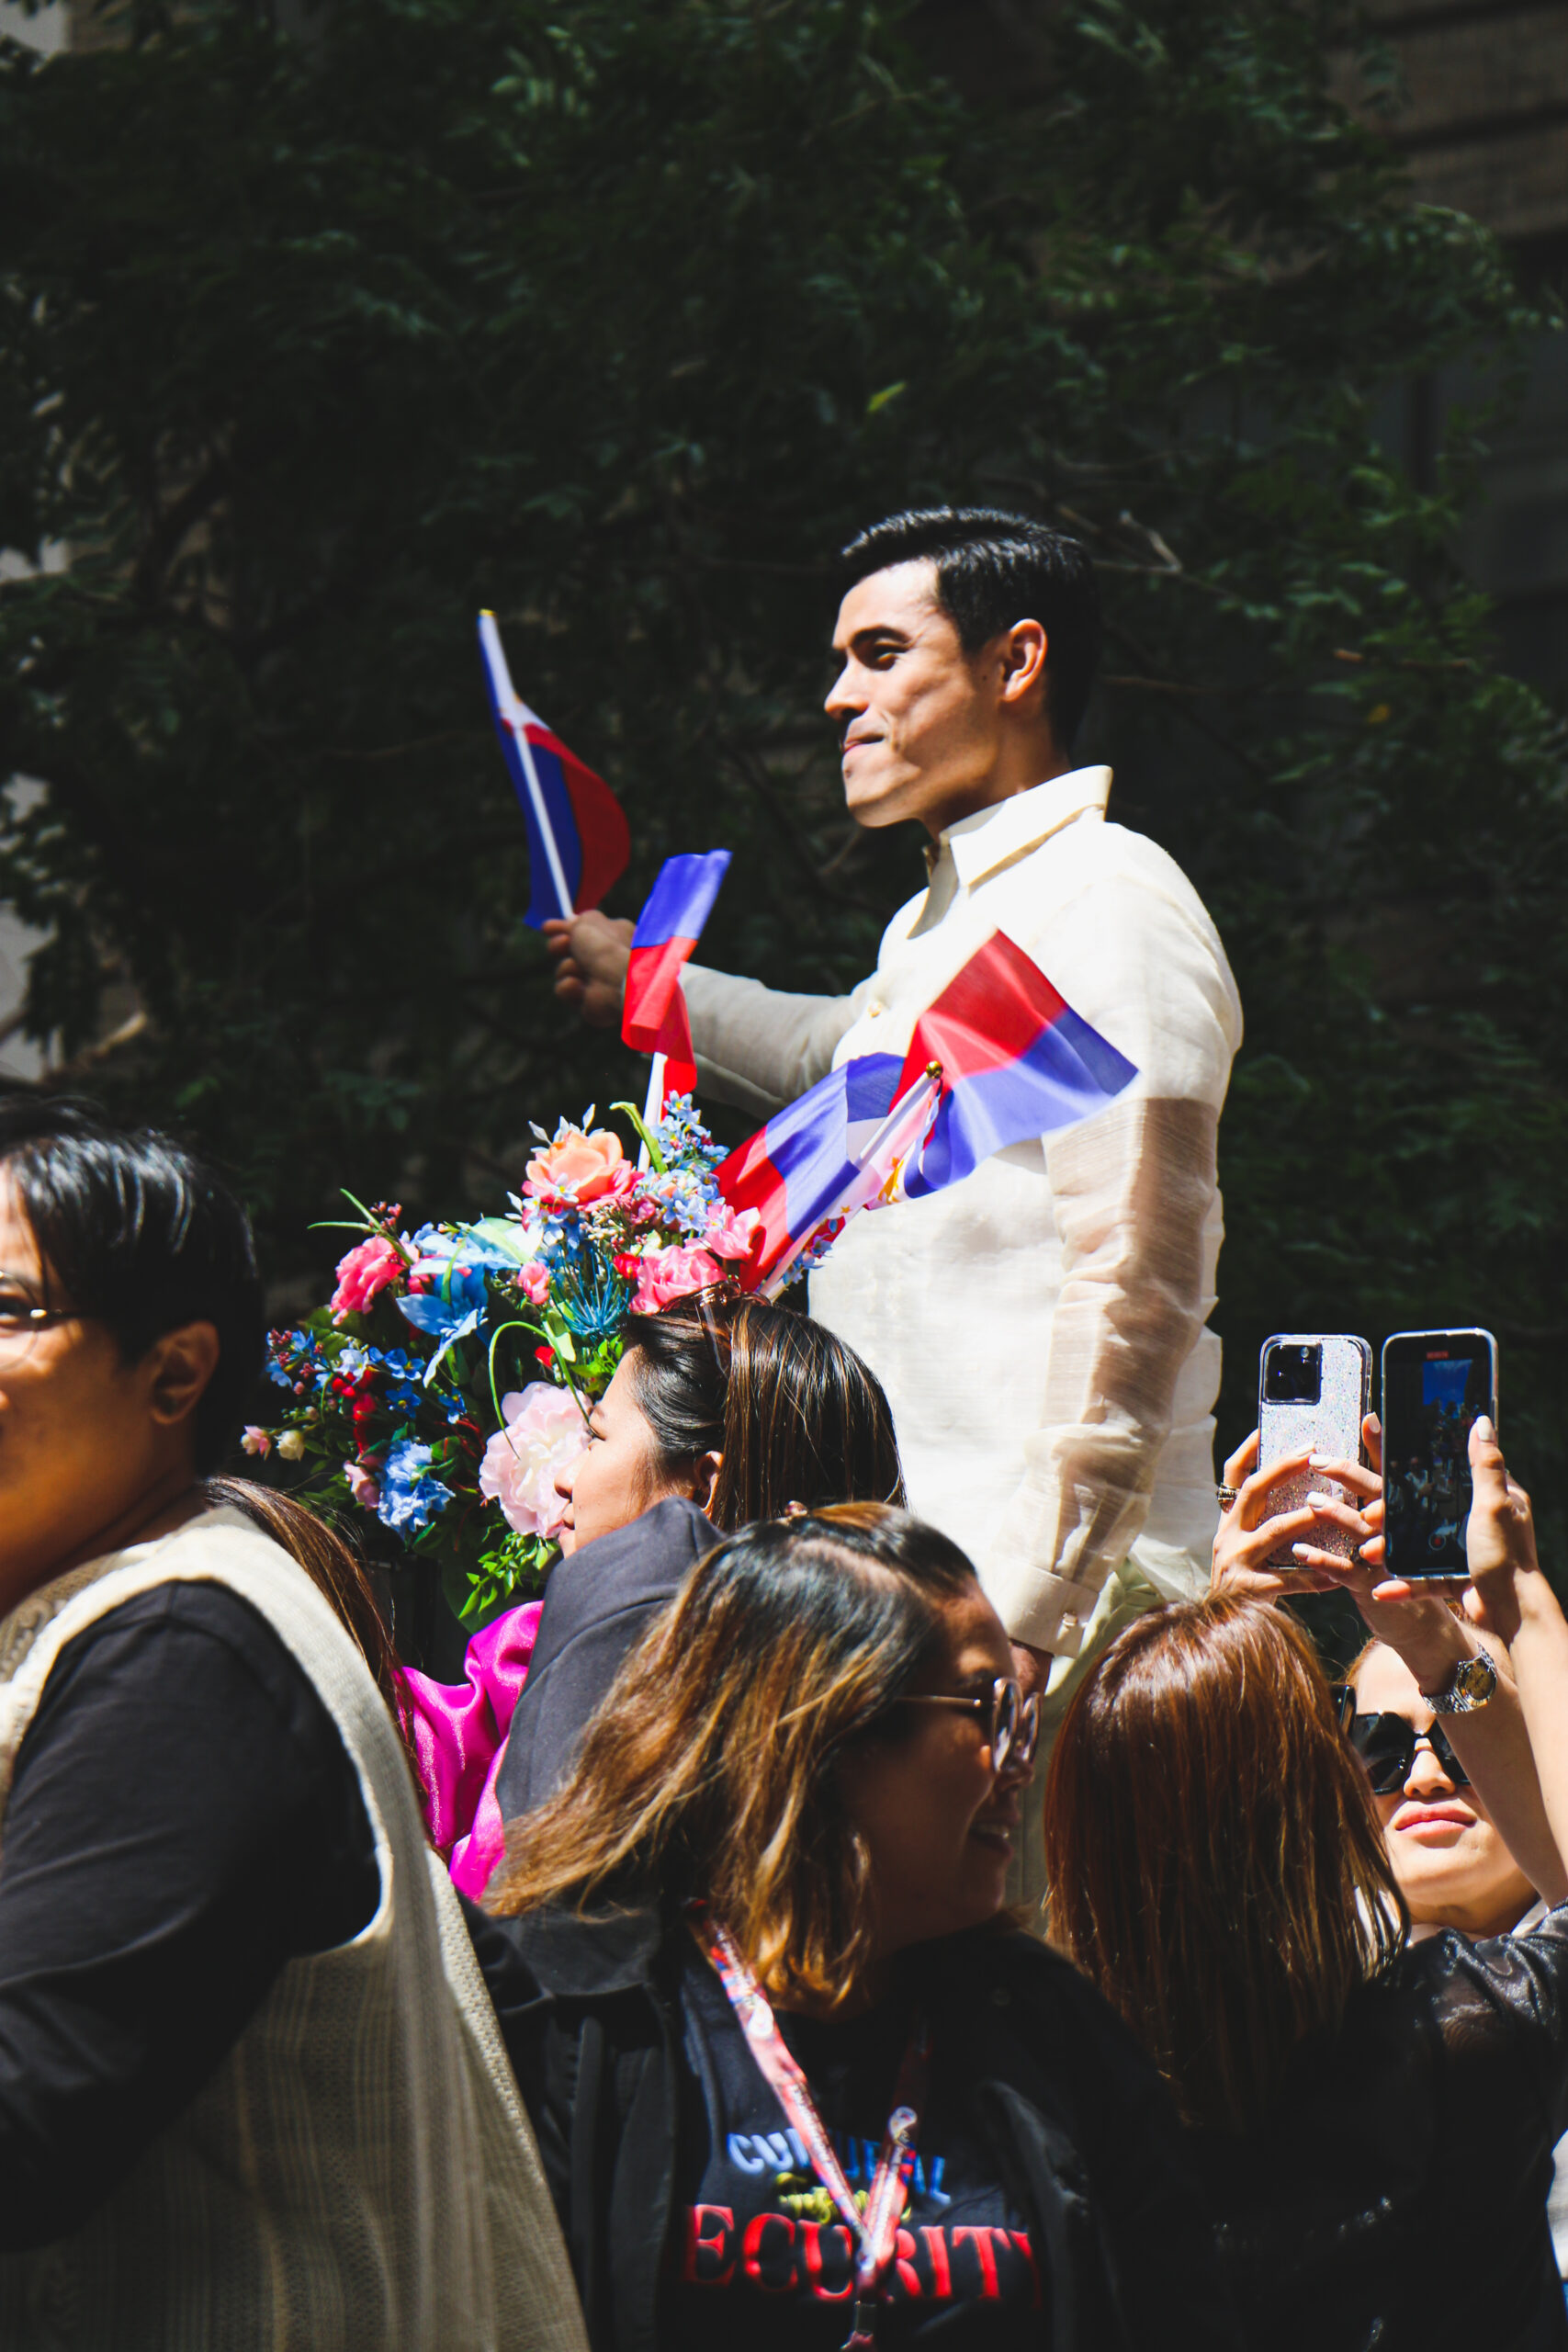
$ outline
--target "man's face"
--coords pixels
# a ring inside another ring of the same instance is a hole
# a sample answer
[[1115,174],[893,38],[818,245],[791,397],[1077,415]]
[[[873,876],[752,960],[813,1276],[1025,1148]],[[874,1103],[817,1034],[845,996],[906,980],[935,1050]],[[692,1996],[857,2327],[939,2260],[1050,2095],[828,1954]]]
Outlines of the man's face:
[[871,829],[918,818],[933,834],[985,802],[998,751],[1000,661],[965,657],[955,627],[938,604],[935,563],[923,559],[895,565],[859,582],[843,600],[832,645],[842,667],[824,707],[840,732],[846,803],[858,822]]

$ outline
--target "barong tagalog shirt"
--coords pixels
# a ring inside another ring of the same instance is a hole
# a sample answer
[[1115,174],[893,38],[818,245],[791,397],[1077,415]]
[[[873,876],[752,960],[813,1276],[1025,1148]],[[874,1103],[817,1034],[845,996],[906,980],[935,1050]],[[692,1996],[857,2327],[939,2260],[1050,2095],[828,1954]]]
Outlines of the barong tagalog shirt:
[[811,1311],[862,1354],[887,1389],[914,1512],[942,1529],[976,1561],[985,1588],[1013,1638],[1064,1657],[1076,1655],[1105,1580],[1129,1558],[1163,1597],[1184,1597],[1206,1586],[1217,1515],[1212,1455],[1221,1343],[1208,1329],[1224,1221],[1215,1170],[1216,1129],[1242,1028],[1239,999],[1220,939],[1194,889],[1172,859],[1151,841],[1105,820],[1111,771],[1089,766],[1055,778],[951,826],[928,855],[930,884],[887,926],[874,973],[843,998],[792,995],[691,965],[683,979],[702,1087],[765,1117],[847,1060],[874,1050],[904,1053],[918,1017],[995,929],[1010,935],[1075,1010],[1135,1066],[1138,1077],[1111,1105],[1080,1124],[999,1153],[952,1188],[854,1217],[811,1281]]

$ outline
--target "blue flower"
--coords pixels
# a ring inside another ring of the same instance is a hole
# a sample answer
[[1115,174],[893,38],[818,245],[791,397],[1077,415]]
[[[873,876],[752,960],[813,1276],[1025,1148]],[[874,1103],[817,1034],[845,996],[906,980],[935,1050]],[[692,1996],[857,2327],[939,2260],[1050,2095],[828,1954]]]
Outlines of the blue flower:
[[453,1498],[450,1489],[430,1471],[434,1449],[409,1438],[400,1438],[392,1443],[378,1476],[379,1497],[377,1507],[380,1521],[400,1534],[415,1535],[446,1509]]

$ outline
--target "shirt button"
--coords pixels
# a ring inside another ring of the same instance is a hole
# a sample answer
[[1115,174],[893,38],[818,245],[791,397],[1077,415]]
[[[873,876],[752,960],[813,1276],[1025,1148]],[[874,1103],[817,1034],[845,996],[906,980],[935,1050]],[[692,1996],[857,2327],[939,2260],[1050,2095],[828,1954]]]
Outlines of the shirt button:
[[878,1017],[884,1013],[886,1007],[880,1001],[874,1000],[868,1004],[867,1011],[868,1017],[873,1018]]
[[1004,1985],[998,1984],[991,1988],[990,1997],[994,2007],[1004,2007],[1010,2005],[1010,1991]]

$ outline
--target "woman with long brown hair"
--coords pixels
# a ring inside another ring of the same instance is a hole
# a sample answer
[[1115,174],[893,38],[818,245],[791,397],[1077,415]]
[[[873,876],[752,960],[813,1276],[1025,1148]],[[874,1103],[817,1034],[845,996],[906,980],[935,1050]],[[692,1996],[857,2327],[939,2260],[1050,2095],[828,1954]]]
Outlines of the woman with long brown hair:
[[902,1512],[857,1505],[747,1528],[705,1557],[624,1666],[562,1790],[513,1827],[475,1937],[556,2198],[597,2352],[829,2350],[845,2343],[1114,2349],[1165,2340],[1235,2344],[1193,2198],[1180,2179],[1176,2120],[1146,2060],[1080,1977],[1002,1914],[1006,1873],[1037,1730],[1037,1705],[1021,1700],[1005,1633],[958,1549]]
[[[1536,1931],[1474,1943],[1450,1931],[1411,1947],[1406,1903],[1389,1862],[1367,1772],[1345,1731],[1355,1698],[1331,1692],[1310,1643],[1293,1621],[1266,1602],[1224,1592],[1140,1619],[1100,1660],[1066,1717],[1046,1781],[1044,1824],[1053,1935],[1119,2010],[1156,2062],[1187,2123],[1248,2341],[1275,2352],[1398,2352],[1451,2342],[1511,2352],[1563,2341],[1563,2305],[1544,2214],[1553,2143],[1568,2124],[1568,1905],[1550,1912]],[[1508,1484],[1488,1425],[1477,1425],[1472,1612],[1486,1620],[1485,1583],[1540,1587],[1539,1623],[1562,1622],[1535,1563],[1526,1498]],[[1478,1786],[1511,1762],[1506,1714],[1485,1713],[1491,1668],[1463,1624],[1435,1610],[1448,1628],[1457,1693],[1433,1690]],[[1517,1692],[1538,1762],[1566,1711],[1568,1675]],[[1400,1593],[1358,1570],[1357,1599],[1396,1627]],[[1568,1802],[1551,1824],[1560,1849],[1568,1831]],[[1495,1782],[1503,1805],[1518,1815],[1518,1794]]]
[[537,1804],[563,1777],[581,1731],[644,1626],[671,1601],[688,1568],[728,1531],[797,1506],[855,1500],[902,1503],[902,1476],[891,1417],[879,1382],[852,1350],[808,1317],[758,1299],[695,1294],[656,1314],[627,1318],[623,1358],[608,1390],[588,1415],[589,1445],[557,1478],[565,1507],[564,1558],[551,1576],[545,1598],[494,1622],[468,1645],[465,1685],[451,1689],[412,1673],[406,1679],[432,1830],[461,1893],[479,1896],[501,1851],[504,1821]]

